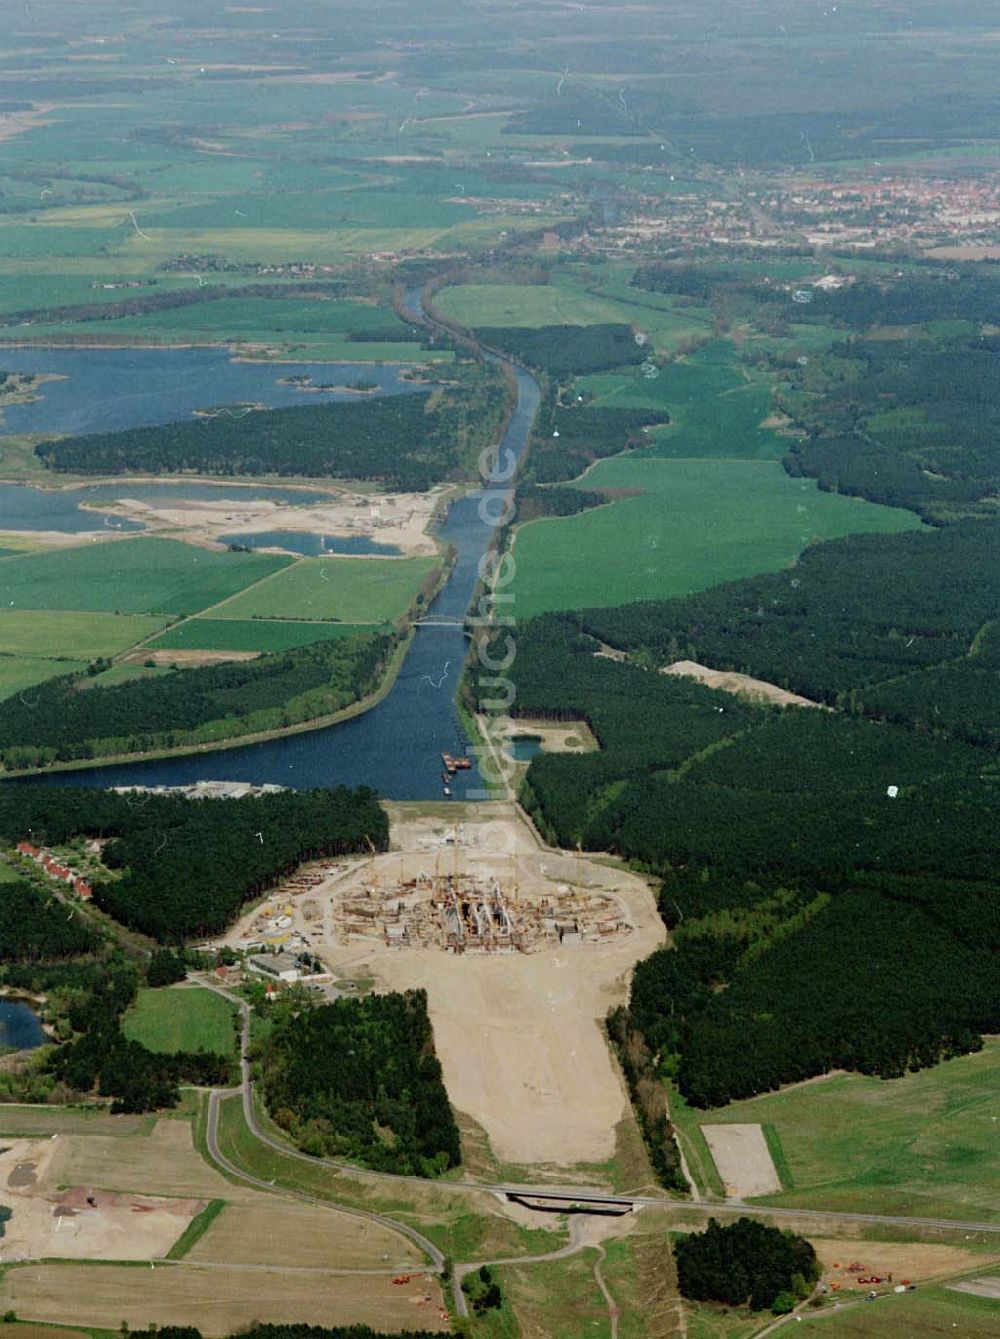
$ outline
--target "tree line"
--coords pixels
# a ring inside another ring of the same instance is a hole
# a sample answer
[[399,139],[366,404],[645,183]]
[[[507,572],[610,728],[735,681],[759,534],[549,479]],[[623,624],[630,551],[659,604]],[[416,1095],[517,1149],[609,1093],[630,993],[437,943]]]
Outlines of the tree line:
[[355,1160],[378,1171],[433,1176],[459,1164],[461,1157],[459,1134],[437,1060],[424,990],[344,999],[300,1011],[277,1023],[257,1049],[265,1098],[272,1115],[305,1152]]
[[8,783],[0,786],[0,835],[12,844],[26,838],[38,846],[60,845],[76,837],[107,838],[102,857],[112,876],[92,881],[95,904],[123,924],[169,945],[223,931],[246,901],[267,891],[306,860],[388,847],[388,821],[374,791],[367,788],[288,792],[230,800],[188,800],[178,795],[123,794],[86,788],[65,788]]
[[35,451],[44,466],[54,471],[97,475],[136,472],[162,474],[189,472],[212,475],[274,475],[365,479],[400,488],[423,490],[466,469],[470,443],[492,433],[500,423],[506,401],[505,385],[498,375],[481,375],[477,370],[475,382],[442,392],[421,391],[345,403],[313,404],[258,411],[240,418],[223,415],[110,432],[96,433],[39,443]]
[[[644,1076],[671,1074],[695,1105],[717,1105],[837,1066],[890,1077],[979,1046],[982,1033],[1000,1025],[989,977],[991,948],[1000,939],[993,854],[995,829],[990,753],[974,731],[934,717],[930,698],[911,705],[900,694],[891,713],[873,691],[889,692],[964,657],[994,678],[997,525],[966,523],[941,531],[848,539],[814,547],[792,568],[685,599],[545,616],[518,630],[515,711],[529,717],[587,720],[602,748],[584,757],[541,753],[529,767],[520,797],[546,837],[564,847],[613,850],[661,877],[661,915],[676,931],[676,948],[656,954],[637,969],[628,1014],[611,1022],[635,1094]],[[679,657],[754,674],[836,705],[836,712],[763,706],[655,670]],[[650,1143],[669,1149],[669,1132],[636,1096]],[[623,664],[595,654],[607,643],[627,653]]]
[[318,642],[288,652],[265,654],[253,660],[202,666],[157,677],[142,678],[107,687],[94,686],[78,675],[57,677],[40,685],[30,704],[15,696],[5,702],[0,724],[0,759],[9,770],[43,766],[56,762],[173,748],[280,728],[333,714],[373,691],[393,650],[394,638],[385,634],[366,633]]

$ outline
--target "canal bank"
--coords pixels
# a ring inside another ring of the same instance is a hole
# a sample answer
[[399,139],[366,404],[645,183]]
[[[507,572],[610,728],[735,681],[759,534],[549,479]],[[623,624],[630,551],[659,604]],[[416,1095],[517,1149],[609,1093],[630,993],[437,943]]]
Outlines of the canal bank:
[[[205,752],[25,777],[23,783],[71,786],[183,786],[207,779],[281,785],[292,788],[369,785],[392,800],[430,800],[442,797],[442,753],[464,754],[469,744],[454,700],[468,645],[463,622],[479,581],[479,563],[492,544],[497,531],[482,500],[489,492],[506,490],[507,484],[486,485],[457,496],[434,534],[443,544],[453,546],[456,560],[450,574],[418,623],[394,682],[383,698],[368,710],[336,724]],[[539,405],[542,391],[535,379],[521,369],[513,369],[518,393],[501,442],[501,459],[522,457]],[[481,787],[481,781],[475,769],[455,775],[449,786],[456,800]],[[411,289],[406,298],[411,310],[419,299],[419,291]]]

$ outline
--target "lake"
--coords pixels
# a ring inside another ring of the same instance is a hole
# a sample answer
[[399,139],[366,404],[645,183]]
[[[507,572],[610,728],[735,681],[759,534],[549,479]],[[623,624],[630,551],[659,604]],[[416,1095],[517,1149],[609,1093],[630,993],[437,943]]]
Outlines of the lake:
[[51,374],[66,378],[41,384],[35,403],[5,405],[0,433],[77,435],[155,425],[187,419],[195,411],[242,403],[260,403],[270,408],[356,400],[360,397],[349,392],[310,393],[279,382],[298,375],[326,383],[348,384],[362,373],[366,382],[377,383],[376,395],[408,394],[426,390],[428,386],[405,379],[406,366],[394,364],[266,363],[237,362],[225,348],[149,349],[11,348],[0,349],[0,368],[8,372]]
[[[332,494],[311,489],[284,488],[275,486],[185,482],[145,483],[125,481],[120,483],[66,488],[38,488],[26,485],[0,483],[0,530],[33,531],[58,531],[64,533],[80,533],[106,528],[137,533],[146,528],[142,523],[90,508],[123,498],[150,503],[170,504],[171,500],[225,501],[245,499],[274,501],[295,505],[310,505],[329,501]],[[316,536],[317,553],[321,537]]]
[[[437,533],[456,550],[456,562],[447,581],[427,611],[431,626],[418,626],[397,679],[388,695],[370,711],[334,726],[247,745],[173,758],[54,773],[24,780],[23,784],[110,786],[180,786],[207,779],[234,780],[301,788],[367,784],[394,801],[441,799],[445,777],[440,753],[465,754],[468,745],[455,704],[457,681],[469,646],[462,624],[476,588],[480,560],[490,546],[496,530],[479,513],[484,492],[507,491],[503,484],[471,489],[454,502]],[[527,373],[517,368],[517,403],[505,430],[502,447],[520,458],[540,403],[540,385]],[[483,788],[483,779],[475,769],[457,773],[448,783],[456,800]],[[407,298],[415,306],[416,298],[412,289]]]
[[0,997],[0,1050],[11,1047],[18,1050],[38,1048],[47,1040],[37,1013],[24,1001]]

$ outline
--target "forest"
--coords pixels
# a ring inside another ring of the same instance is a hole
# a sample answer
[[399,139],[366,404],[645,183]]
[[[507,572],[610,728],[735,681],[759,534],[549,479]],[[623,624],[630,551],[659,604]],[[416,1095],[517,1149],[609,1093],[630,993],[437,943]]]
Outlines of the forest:
[[459,1135],[435,1053],[425,991],[411,991],[340,1000],[298,1012],[277,1024],[255,1050],[261,1069],[263,1090],[270,1113],[306,1153],[356,1160],[375,1170],[399,1174],[433,1176],[459,1164],[461,1157]]
[[485,347],[501,350],[518,362],[547,373],[555,378],[564,378],[642,362],[648,355],[648,350],[638,343],[631,327],[625,324],[606,323],[582,326],[562,325],[536,327],[476,327],[474,334]]
[[345,403],[315,404],[257,411],[241,417],[218,415],[148,427],[71,437],[39,443],[35,451],[42,463],[54,471],[97,475],[139,472],[161,475],[187,472],[219,476],[268,475],[367,479],[398,488],[421,491],[461,473],[468,465],[474,436],[492,435],[502,419],[506,402],[506,385],[498,374],[486,375],[477,368],[476,383],[441,392],[422,391]]
[[75,916],[67,916],[65,906],[51,894],[26,881],[0,882],[0,963],[36,963],[88,954],[99,944],[98,936]]
[[711,1218],[705,1231],[683,1235],[674,1246],[681,1295],[692,1300],[720,1302],[732,1307],[747,1305],[753,1310],[771,1309],[777,1314],[789,1313],[798,1301],[804,1300],[820,1277],[821,1267],[812,1245],[803,1237],[743,1217],[725,1226]]
[[[691,1103],[714,1106],[837,1066],[889,1077],[975,1047],[999,1025],[989,951],[1000,937],[994,857],[996,764],[986,732],[934,707],[925,679],[966,659],[996,690],[997,524],[967,522],[937,531],[851,538],[813,547],[792,570],[737,582],[687,599],[537,618],[519,630],[513,674],[518,714],[559,720],[586,719],[602,747],[585,757],[542,753],[531,762],[520,797],[546,838],[562,846],[616,851],[662,879],[661,914],[676,931],[677,949],[656,954],[636,970],[629,1014],[610,1023],[635,1095],[649,1072],[674,1075]],[[654,670],[681,657],[754,674],[835,706],[836,711],[768,707]],[[660,1113],[636,1099],[651,1147],[668,1144]],[[604,644],[626,651],[623,664],[595,654]]]
[[110,877],[93,881],[95,904],[123,924],[168,944],[222,932],[246,901],[265,892],[304,861],[346,853],[388,848],[388,821],[375,793],[367,788],[287,792],[229,800],[188,800],[178,795],[125,794],[86,788],[64,788],[8,783],[0,786],[0,836],[12,844],[29,836],[38,845],[58,845],[78,836],[110,838],[102,853]]
[[965,522],[941,529],[895,535],[853,536],[809,547],[791,568],[725,584],[686,598],[581,612],[578,626],[597,639],[627,651],[635,662],[662,665],[681,659],[697,660],[718,669],[747,673],[846,712],[907,723],[922,731],[949,734],[978,744],[992,741],[1000,714],[999,638],[988,633],[1000,609],[1000,522]]
[[[524,465],[519,478],[518,501],[536,499],[550,494],[549,487],[529,493],[533,486],[561,483],[577,478],[595,461],[647,444],[644,434],[647,427],[668,422],[669,416],[663,410],[617,409],[562,403],[557,387],[551,386],[543,398],[533,429]],[[559,489],[559,495],[565,495],[579,490]],[[558,510],[548,514],[572,514],[567,511]]]
[[[878,327],[900,327],[947,321],[992,323],[1000,304],[1000,276],[982,265],[947,265],[926,261],[901,274],[888,270],[876,278],[861,278],[831,290],[813,288],[811,302],[794,310],[795,324],[829,325],[849,331],[865,332]],[[791,287],[761,283],[755,276],[722,263],[656,262],[640,265],[631,282],[639,289],[673,294],[711,304],[721,317],[788,316],[791,302]]]
[[777,395],[777,403],[809,433],[806,439],[793,445],[784,463],[789,473],[817,478],[820,487],[914,510],[926,520],[941,523],[967,516],[995,514],[991,502],[1000,487],[1000,404],[995,390],[1000,381],[1000,337],[976,335],[952,340],[855,340],[831,349],[791,375],[791,387]]
[[0,724],[0,758],[9,770],[43,766],[54,762],[151,751],[280,728],[330,715],[368,695],[375,687],[395,645],[392,636],[367,633],[313,644],[287,652],[262,655],[256,659],[203,666],[104,687],[89,685],[85,676],[62,676],[38,685],[30,702],[16,696],[5,702]]
[[149,962],[128,961],[107,934],[98,932],[33,876],[34,880],[0,885],[0,984],[45,997],[45,1017],[61,1046],[41,1049],[27,1064],[0,1076],[0,1101],[80,1101],[96,1096],[113,1099],[112,1112],[138,1112],[173,1107],[179,1100],[178,1083],[222,1086],[233,1079],[228,1059],[206,1052],[157,1053],[124,1038],[120,1022],[144,980],[153,985],[164,965],[161,954]]

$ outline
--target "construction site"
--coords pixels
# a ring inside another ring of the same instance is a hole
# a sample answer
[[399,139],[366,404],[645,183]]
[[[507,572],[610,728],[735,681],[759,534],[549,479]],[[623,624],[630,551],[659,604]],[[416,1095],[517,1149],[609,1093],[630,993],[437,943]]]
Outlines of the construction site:
[[336,902],[333,920],[343,941],[375,938],[397,948],[434,947],[454,953],[529,953],[544,947],[603,942],[614,936],[628,934],[632,928],[625,909],[608,896],[559,884],[552,894],[519,890],[517,883],[506,884],[499,878],[478,877],[472,874],[440,874],[421,869],[415,877],[381,880],[375,877]]
[[330,999],[364,990],[425,990],[446,1086],[454,1106],[484,1128],[495,1156],[514,1165],[598,1163],[614,1155],[616,1123],[628,1115],[627,1094],[609,1053],[602,1023],[610,1009],[625,1001],[631,968],[663,942],[665,934],[648,882],[616,862],[548,848],[513,806],[451,802],[429,805],[385,804],[391,820],[389,851],[307,865],[228,931],[222,943],[239,950],[262,944],[292,953],[299,946],[330,973],[322,992]]

